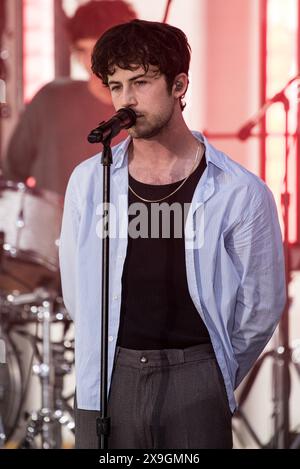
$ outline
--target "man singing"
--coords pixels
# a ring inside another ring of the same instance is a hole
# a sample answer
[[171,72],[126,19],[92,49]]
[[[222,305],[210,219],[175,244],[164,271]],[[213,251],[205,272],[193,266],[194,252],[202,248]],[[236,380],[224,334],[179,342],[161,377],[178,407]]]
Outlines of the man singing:
[[[136,123],[128,130],[129,138],[113,148],[113,163],[111,167],[111,189],[112,225],[110,239],[109,343],[109,390],[108,413],[111,418],[110,448],[232,448],[231,418],[236,406],[233,391],[245,376],[271,337],[285,304],[285,282],[282,243],[276,208],[271,192],[261,180],[216,149],[199,132],[190,132],[183,118],[183,98],[187,90],[190,50],[185,34],[176,27],[160,23],[135,20],[109,29],[96,43],[92,57],[92,70],[109,89],[115,109],[130,108],[137,114]],[[102,171],[99,154],[77,166],[72,175],[67,189],[60,245],[60,259],[64,301],[75,322],[76,338],[76,448],[97,448],[96,421],[100,406],[101,258]]]

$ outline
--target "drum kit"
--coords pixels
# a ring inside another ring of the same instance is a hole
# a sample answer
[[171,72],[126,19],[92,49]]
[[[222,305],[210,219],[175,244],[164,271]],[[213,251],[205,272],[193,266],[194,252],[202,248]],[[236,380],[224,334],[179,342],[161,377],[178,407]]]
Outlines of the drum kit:
[[[73,392],[64,396],[64,378],[72,372],[74,361],[74,342],[72,332],[72,322],[64,306],[61,295],[58,255],[59,238],[63,206],[63,202],[60,196],[48,191],[29,188],[25,184],[0,180],[0,447],[5,446],[13,439],[17,429],[22,425],[21,420],[25,402],[33,375],[37,375],[39,383],[40,408],[25,413],[20,441],[16,446],[20,448],[60,448],[62,443],[62,430],[64,426],[74,433],[74,423],[70,401],[73,397]],[[25,377],[24,362],[30,363]],[[19,345],[25,343],[26,347],[22,349]]]

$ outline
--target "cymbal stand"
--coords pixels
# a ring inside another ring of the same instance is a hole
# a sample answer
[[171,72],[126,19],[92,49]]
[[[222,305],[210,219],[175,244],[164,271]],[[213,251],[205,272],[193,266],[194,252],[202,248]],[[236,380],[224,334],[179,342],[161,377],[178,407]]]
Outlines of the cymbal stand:
[[53,310],[53,300],[48,300],[43,301],[42,306],[38,307],[38,317],[42,324],[42,363],[33,366],[33,372],[39,376],[41,384],[41,409],[37,412],[33,412],[27,426],[25,439],[22,446],[25,447],[32,447],[33,439],[39,434],[41,434],[43,449],[51,449],[55,447],[55,442],[53,434],[53,397],[54,377],[52,361],[51,340],[51,318]]
[[40,374],[42,385],[42,408],[41,413],[43,417],[42,430],[42,447],[45,449],[53,447],[53,437],[52,432],[51,417],[53,410],[53,392],[54,380],[51,347],[51,318],[53,310],[53,303],[49,301],[44,301],[42,306],[43,312],[43,362],[40,366]]
[[51,318],[53,318],[53,300],[43,301],[42,306],[33,308],[37,310],[37,319],[42,322],[43,331],[42,334],[42,353],[40,363],[33,366],[33,372],[39,377],[41,385],[41,409],[30,414],[26,429],[26,434],[20,446],[22,448],[31,448],[36,447],[34,440],[38,435],[41,435],[43,449],[52,449],[61,447],[62,439],[61,430],[62,426],[66,426],[70,431],[74,432],[75,425],[72,415],[72,409],[67,402],[68,398],[63,397],[63,376],[71,372],[73,361],[66,360],[63,353],[67,350],[73,351],[73,346],[69,342],[64,340],[60,343],[53,342],[51,339]]

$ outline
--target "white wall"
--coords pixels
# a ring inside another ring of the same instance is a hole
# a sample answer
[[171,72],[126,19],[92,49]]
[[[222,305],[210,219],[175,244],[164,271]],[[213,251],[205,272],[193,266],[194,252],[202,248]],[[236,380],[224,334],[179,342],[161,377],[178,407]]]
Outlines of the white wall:
[[[191,69],[191,85],[187,97],[187,106],[185,111],[185,117],[191,129],[206,130],[210,133],[235,133],[239,128],[259,108],[259,0],[173,0],[169,12],[168,23],[183,29],[188,38],[192,49]],[[257,173],[259,166],[259,158],[257,142],[253,140],[243,143],[233,139],[229,140],[216,140],[212,139],[212,143],[231,155],[237,161],[243,164],[251,170]],[[140,0],[130,0],[142,19],[157,21],[162,20],[167,1],[157,0],[147,2]]]
[[[206,75],[204,72],[204,66],[206,59],[206,54],[207,50],[205,46],[206,27],[205,23],[206,9],[206,0],[173,0],[170,8],[167,22],[183,30],[187,36],[190,45],[192,49],[192,53],[190,71],[190,83],[186,99],[187,106],[184,111],[184,115],[188,124],[191,129],[200,130],[205,120],[205,107],[203,104],[203,97],[205,86]],[[153,0],[149,3],[142,0],[131,0],[131,4],[133,5],[141,19],[152,21],[162,21],[163,19],[167,2],[160,0]]]
[[[207,4],[207,15],[206,19],[207,29],[207,55],[206,68],[207,84],[205,92],[206,102],[206,112],[205,127],[211,132],[217,132],[235,133],[259,107],[259,2],[255,0],[209,0]],[[239,162],[256,173],[259,167],[259,160],[257,142],[253,140],[242,143],[235,139],[215,141],[217,145]]]

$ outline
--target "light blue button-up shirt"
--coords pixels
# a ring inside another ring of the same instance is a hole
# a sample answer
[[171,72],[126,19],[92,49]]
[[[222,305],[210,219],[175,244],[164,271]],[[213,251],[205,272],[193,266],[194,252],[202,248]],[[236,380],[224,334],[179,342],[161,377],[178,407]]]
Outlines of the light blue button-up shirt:
[[[245,376],[269,340],[279,320],[286,301],[285,271],[281,235],[276,208],[272,194],[263,181],[213,147],[200,133],[194,132],[195,137],[205,144],[207,166],[195,190],[186,221],[185,252],[187,279],[190,296],[209,333],[218,363],[223,375],[231,410],[236,408],[234,390]],[[100,408],[101,279],[102,225],[102,167],[99,153],[76,167],[70,179],[66,194],[60,242],[60,263],[64,303],[75,322],[76,393],[78,409],[95,410]],[[113,148],[113,163],[111,167],[111,217],[109,305],[108,382],[110,386],[120,318],[121,296],[121,280],[127,247],[128,213],[128,162],[127,151],[130,138]]]

